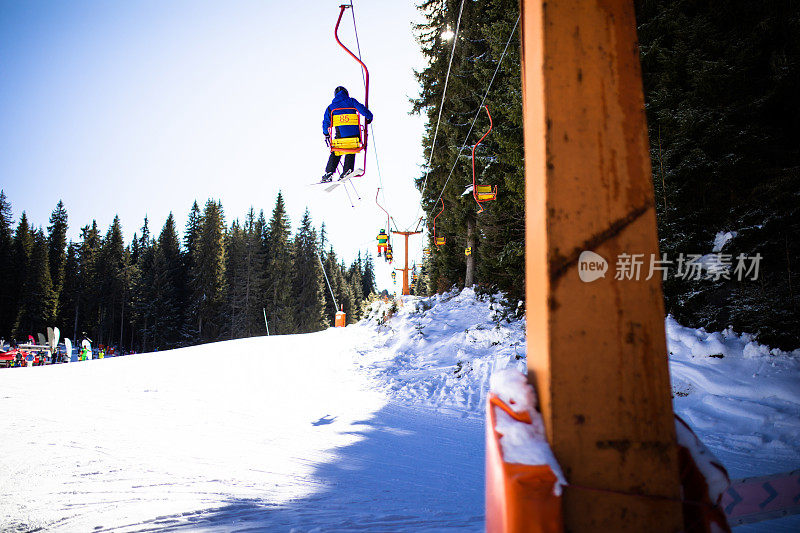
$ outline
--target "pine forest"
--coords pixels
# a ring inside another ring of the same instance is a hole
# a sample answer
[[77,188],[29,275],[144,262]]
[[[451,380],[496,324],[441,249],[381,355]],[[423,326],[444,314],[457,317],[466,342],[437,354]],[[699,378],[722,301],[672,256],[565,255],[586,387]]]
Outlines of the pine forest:
[[317,231],[307,209],[294,235],[281,192],[277,197],[270,218],[251,208],[244,218],[226,223],[222,203],[209,199],[202,208],[195,201],[181,237],[171,213],[160,228],[151,228],[147,217],[128,245],[118,216],[104,233],[94,222],[81,228],[79,242],[67,242],[68,214],[62,201],[54,208],[46,230],[31,223],[23,211],[14,228],[11,202],[0,192],[0,338],[22,340],[57,324],[65,336],[136,352],[161,350],[215,341],[270,334],[308,333],[325,329],[337,310],[326,285],[323,264],[335,298],[350,322],[359,320],[363,302],[376,290],[372,256],[360,254],[349,266],[339,259],[326,239],[324,222]]
[[[722,252],[730,259],[742,254],[761,258],[757,279],[668,279],[664,282],[665,310],[686,325],[716,331],[728,328],[754,334],[762,342],[788,350],[800,346],[800,147],[800,104],[800,12],[789,2],[726,1],[724,9],[712,2],[645,0],[635,2],[661,252],[671,258],[716,252],[715,235],[733,236]],[[425,21],[415,29],[429,66],[417,73],[422,95],[413,102],[414,111],[426,116],[425,160],[431,162],[416,181],[427,217],[430,253],[423,268],[425,286],[433,292],[474,283],[486,290],[500,289],[517,298],[524,297],[524,227],[525,221],[518,1],[512,0],[427,0],[418,5]],[[476,182],[498,186],[497,199],[479,206],[471,193],[474,146]],[[438,37],[457,29],[460,37],[450,60],[452,43]],[[489,128],[489,117],[483,106],[491,113],[494,128],[479,145],[478,141]],[[445,237],[445,245],[435,246],[433,221],[436,214],[436,237]]]
[[[732,1],[723,8],[708,2],[644,0],[635,3],[661,253],[670,258],[717,253],[729,260],[743,254],[762,259],[754,279],[665,279],[664,284],[665,311],[687,326],[717,331],[728,327],[755,335],[759,341],[787,350],[800,345],[800,132],[800,73],[800,11],[783,2]],[[315,230],[308,210],[293,236],[280,194],[269,219],[253,211],[227,225],[220,202],[193,205],[182,237],[170,216],[159,231],[146,220],[126,247],[119,219],[103,234],[95,223],[82,228],[79,242],[66,242],[67,212],[59,203],[45,232],[22,215],[14,228],[10,202],[3,196],[0,235],[1,284],[0,335],[8,337],[31,333],[54,321],[66,331],[143,350],[263,334],[266,314],[271,333],[311,332],[326,327],[335,310],[320,265],[321,259],[337,300],[351,321],[359,319],[362,303],[376,289],[371,254],[366,252],[347,267],[326,242],[324,225]],[[427,119],[421,154],[427,163],[415,180],[425,217],[428,241],[421,269],[413,271],[413,294],[430,294],[475,284],[479,291],[502,291],[513,300],[524,299],[525,190],[518,2],[514,0],[423,0],[416,5],[423,20],[413,30],[428,66],[415,73],[420,91],[409,109]],[[496,190],[496,197],[479,204],[474,187]],[[440,36],[458,32],[457,46]]]

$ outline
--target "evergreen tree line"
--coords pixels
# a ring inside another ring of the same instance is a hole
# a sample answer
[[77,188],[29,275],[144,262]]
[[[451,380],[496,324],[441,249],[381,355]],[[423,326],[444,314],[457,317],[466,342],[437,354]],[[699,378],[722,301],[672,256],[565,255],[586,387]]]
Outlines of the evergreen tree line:
[[349,267],[339,259],[326,239],[324,222],[318,232],[307,209],[294,236],[281,192],[277,197],[270,219],[251,208],[243,220],[226,225],[222,203],[208,199],[202,210],[196,201],[192,206],[183,236],[179,235],[173,215],[169,215],[159,233],[152,235],[148,218],[127,246],[118,216],[103,235],[96,222],[82,227],[79,242],[67,242],[68,216],[62,201],[53,210],[47,229],[33,227],[24,211],[14,229],[11,204],[0,190],[0,338],[22,340],[57,325],[65,337],[88,337],[96,343],[118,346],[124,350],[149,351],[266,334],[266,323],[270,334],[306,333],[328,328],[336,311],[323,275],[323,264],[336,300],[351,322],[360,319],[363,301],[375,290],[374,268],[370,254],[360,255]]
[[[755,334],[760,341],[789,350],[800,347],[800,127],[800,10],[793,2],[754,2],[738,0],[723,5],[687,0],[640,0],[636,7],[661,252],[674,262],[680,254],[710,254],[716,233],[735,230],[737,235],[721,252],[729,255],[762,256],[758,280],[692,280],[669,277],[664,284],[665,308],[685,325],[720,330],[728,327]],[[444,105],[440,108],[452,43],[441,39],[444,30],[455,30],[461,0],[424,0],[417,5],[425,20],[417,28],[418,42],[430,64],[417,74],[422,92],[413,109],[429,119],[424,141],[426,161],[430,155],[439,112],[441,119],[422,201],[431,235],[431,253],[423,271],[428,290],[441,291],[455,285],[474,283],[496,286],[520,298],[524,297],[524,192],[519,29],[514,36],[486,101],[494,121],[494,129],[478,148],[476,162],[477,182],[498,186],[498,197],[480,215],[471,194],[462,194],[471,182],[471,148],[488,128],[488,119],[482,110],[465,147],[461,148],[520,11],[517,0],[479,0],[465,2]],[[432,221],[443,205],[436,200],[453,168],[443,196],[445,210],[436,220],[436,233],[448,242],[437,248],[432,241]],[[463,253],[471,244],[472,260]],[[426,177],[415,180],[420,191]]]
[[[423,265],[419,287],[438,293],[454,286],[477,285],[500,288],[516,299],[524,296],[524,229],[525,219],[519,28],[514,29],[520,11],[517,0],[478,0],[464,4],[444,105],[440,108],[453,42],[442,38],[443,31],[455,31],[461,0],[426,0],[417,5],[425,21],[416,26],[417,39],[429,65],[416,74],[420,85],[420,97],[413,102],[413,112],[424,114],[428,120],[423,142],[425,160],[429,159],[440,111],[441,115],[430,167],[415,182],[422,191],[422,205],[427,215],[430,254]],[[477,148],[475,166],[477,184],[497,185],[498,199],[483,204],[483,213],[471,193],[464,193],[472,184],[472,148],[489,128],[489,118],[481,108],[471,134],[470,128],[510,37],[510,42],[485,102],[494,122],[492,131]],[[436,220],[436,237],[446,237],[445,245],[436,247],[433,238],[433,219],[442,209],[442,200],[445,209]],[[464,254],[467,247],[471,249],[471,255]]]
[[680,253],[708,253],[717,232],[737,231],[737,235],[721,252],[733,255],[762,256],[758,281],[668,279],[664,286],[666,309],[684,324],[716,330],[731,326],[736,330],[755,333],[762,342],[786,349],[800,348],[800,131],[800,10],[796,2],[757,2],[734,0],[721,4],[683,0],[646,0],[636,4],[661,252],[674,258]]

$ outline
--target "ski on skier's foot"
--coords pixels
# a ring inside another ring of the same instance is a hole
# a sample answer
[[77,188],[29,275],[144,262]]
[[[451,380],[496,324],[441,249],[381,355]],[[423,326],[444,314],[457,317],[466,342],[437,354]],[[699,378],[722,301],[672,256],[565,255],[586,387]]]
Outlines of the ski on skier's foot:
[[344,176],[339,176],[339,181],[346,181],[350,179],[363,176],[365,172],[364,171],[363,169],[354,169],[356,170],[352,171]]
[[321,181],[313,183],[307,185],[313,187],[319,186],[327,192],[329,192],[336,188],[340,183],[337,181]]
[[322,181],[310,184],[308,186],[314,186],[318,185],[322,187],[326,192],[330,192],[337,188],[340,185],[355,177],[359,177],[364,175],[364,171],[361,169],[356,169],[356,170],[338,178],[330,181]]

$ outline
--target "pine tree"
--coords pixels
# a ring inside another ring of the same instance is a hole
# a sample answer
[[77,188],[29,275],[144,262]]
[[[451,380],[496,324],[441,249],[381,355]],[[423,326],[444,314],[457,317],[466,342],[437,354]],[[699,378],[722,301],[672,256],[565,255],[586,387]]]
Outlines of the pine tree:
[[17,329],[17,324],[24,301],[27,296],[25,293],[26,283],[31,266],[32,253],[34,246],[34,234],[29,225],[26,213],[23,211],[16,229],[13,242],[12,263],[14,267],[11,272],[11,283],[12,305],[8,312],[13,314],[13,321],[11,328],[15,337],[19,339],[21,334]]
[[120,220],[116,215],[100,246],[96,268],[97,275],[96,284],[99,290],[97,295],[98,315],[99,322],[94,339],[98,344],[112,344],[120,339],[121,334],[124,330],[123,325],[124,307],[127,299],[126,288],[127,268],[129,259],[126,253]]
[[[146,351],[153,348],[160,339],[156,339],[154,333],[158,328],[157,304],[154,300],[153,290],[156,284],[156,273],[154,268],[156,243],[150,239],[141,237],[134,240],[132,244],[136,244],[136,261],[134,265],[134,274],[132,278],[131,304],[132,318],[132,325],[135,330],[131,344],[131,348]],[[142,236],[149,236],[148,221],[146,216],[141,230]]]
[[55,298],[50,277],[48,254],[48,243],[43,231],[40,229],[34,232],[32,249],[24,289],[24,293],[15,327],[15,334],[16,338],[22,338],[29,334],[43,333],[47,327],[52,327],[55,316]]
[[376,292],[374,265],[371,254],[367,251],[365,251],[365,258],[361,289],[362,294],[365,298]]
[[58,309],[60,305],[60,297],[64,280],[64,272],[66,257],[66,250],[68,223],[68,217],[67,212],[61,199],[50,216],[50,224],[48,227],[49,265],[53,291],[56,299]]
[[246,250],[245,233],[237,220],[233,221],[226,237],[226,275],[227,279],[226,312],[226,337],[233,339],[243,337],[246,326],[246,315],[245,311],[248,285],[247,280]]
[[14,253],[14,241],[12,227],[12,211],[10,203],[5,196],[4,191],[0,190],[0,338],[7,339],[11,337],[12,329],[16,318],[15,313],[17,289],[13,283],[15,278]]
[[361,319],[361,304],[364,300],[364,296],[362,288],[363,284],[363,269],[360,250],[357,258],[351,265],[347,272],[347,280],[352,298],[352,318],[353,323]]
[[249,337],[265,333],[263,325],[263,289],[265,281],[265,275],[263,267],[265,259],[264,249],[261,243],[266,224],[262,210],[256,220],[254,210],[251,206],[245,221],[244,232],[244,262],[245,272],[242,279],[244,284],[242,292],[243,302],[244,324],[243,335]]
[[225,253],[224,246],[225,230],[224,217],[221,204],[208,199],[203,212],[193,264],[192,283],[192,301],[197,313],[197,328],[199,340],[203,342],[211,342],[219,339],[223,332],[224,322],[225,280]]
[[265,306],[269,321],[271,334],[287,334],[295,331],[295,307],[292,301],[292,285],[294,265],[293,248],[290,237],[291,227],[286,211],[282,195],[279,191],[267,231],[265,261],[267,265],[265,275]]
[[156,348],[172,348],[180,346],[183,340],[182,329],[185,319],[185,307],[180,297],[185,291],[185,278],[183,274],[183,259],[181,253],[179,240],[173,215],[170,212],[152,252],[152,273],[148,276],[150,280],[150,286],[149,295],[153,318],[150,333]]
[[81,242],[79,246],[79,283],[80,291],[79,304],[76,311],[79,325],[79,336],[86,335],[94,339],[99,333],[99,320],[101,292],[98,269],[101,240],[97,224],[94,219],[91,226],[84,226],[81,231]]
[[324,328],[329,324],[325,314],[324,281],[318,256],[317,235],[312,223],[309,211],[306,209],[298,231],[294,239],[294,273],[292,299],[296,307],[296,332],[303,333],[318,331]]
[[78,250],[78,246],[74,243],[70,241],[65,255],[64,280],[59,301],[59,307],[56,321],[61,329],[63,337],[70,337],[75,340],[77,336],[77,316],[81,293],[80,280],[80,267]]
[[194,201],[189,213],[184,235],[183,262],[184,290],[179,299],[185,304],[184,323],[182,329],[182,335],[185,342],[194,343],[198,341],[199,333],[197,326],[199,322],[196,308],[193,304],[193,288],[194,283],[193,276],[196,272],[195,263],[195,258],[197,254],[197,244],[199,237],[202,216],[197,201]]

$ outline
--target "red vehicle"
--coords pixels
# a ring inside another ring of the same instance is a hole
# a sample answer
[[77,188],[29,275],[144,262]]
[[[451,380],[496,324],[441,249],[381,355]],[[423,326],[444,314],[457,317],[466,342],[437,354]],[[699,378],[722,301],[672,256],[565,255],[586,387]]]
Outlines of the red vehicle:
[[0,368],[5,367],[27,366],[27,359],[29,356],[33,356],[33,366],[39,366],[49,363],[48,358],[44,352],[31,352],[15,348],[4,352],[0,352]]
[[16,348],[4,352],[0,352],[0,367],[7,367],[20,366],[18,362],[22,362],[24,364],[26,356],[28,355],[28,352],[23,351]]

